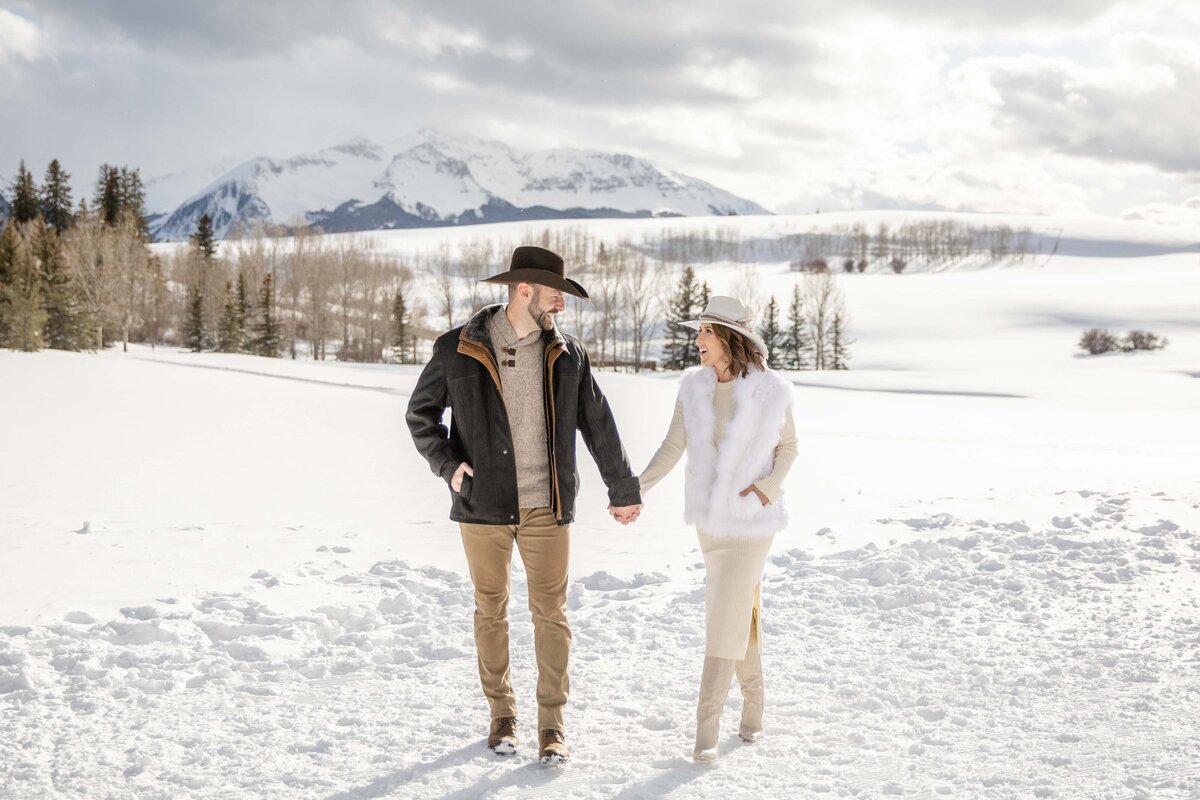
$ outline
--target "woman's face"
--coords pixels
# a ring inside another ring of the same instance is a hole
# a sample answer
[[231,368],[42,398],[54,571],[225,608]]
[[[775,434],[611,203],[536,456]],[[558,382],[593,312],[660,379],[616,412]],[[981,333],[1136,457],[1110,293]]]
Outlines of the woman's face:
[[715,333],[711,324],[703,323],[696,337],[696,343],[699,349],[701,365],[714,368],[720,375],[730,360],[730,355],[726,346]]

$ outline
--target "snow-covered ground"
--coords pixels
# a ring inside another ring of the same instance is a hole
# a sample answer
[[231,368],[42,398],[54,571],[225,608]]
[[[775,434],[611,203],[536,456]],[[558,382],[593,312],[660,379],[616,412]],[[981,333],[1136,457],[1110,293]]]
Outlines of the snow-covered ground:
[[[716,797],[1200,797],[1200,379],[1200,264],[1194,254],[1147,258],[1057,258],[1038,266],[929,275],[854,275],[843,280],[856,337],[852,372],[793,373],[802,454],[785,487],[795,522],[775,540],[763,591],[768,736],[755,746],[736,739],[737,687],[730,694],[717,767],[703,770],[687,760],[702,653],[702,570],[693,532],[681,523],[682,475],[656,486],[638,523],[625,529],[609,519],[598,474],[582,450],[580,520],[572,529],[572,696],[567,718],[574,763],[549,772],[532,762],[533,744],[506,760],[485,751],[486,706],[478,687],[471,627],[471,589],[445,491],[410,445],[402,414],[418,368],[321,364],[136,348],[96,355],[0,353],[0,798]],[[636,469],[656,448],[672,409],[674,375],[602,375]],[[1073,344],[1091,325],[1146,328],[1171,338],[1165,351],[1082,359]],[[514,679],[525,719],[535,719],[532,638],[519,563],[511,605]],[[764,294],[790,292],[791,273],[763,264],[757,276]],[[719,292],[739,276],[732,265],[703,272]]]

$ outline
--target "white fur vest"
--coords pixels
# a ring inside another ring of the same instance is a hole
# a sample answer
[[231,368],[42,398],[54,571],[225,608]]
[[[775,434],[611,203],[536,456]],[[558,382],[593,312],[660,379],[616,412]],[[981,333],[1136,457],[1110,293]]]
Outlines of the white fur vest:
[[734,378],[734,413],[719,444],[714,444],[716,372],[708,366],[688,369],[681,380],[679,392],[684,414],[687,456],[685,476],[685,521],[696,526],[707,535],[738,538],[770,536],[787,525],[788,514],[782,498],[764,507],[754,492],[740,498],[739,492],[773,472],[775,451],[792,397],[790,384],[771,370],[762,371],[752,370],[745,378]]

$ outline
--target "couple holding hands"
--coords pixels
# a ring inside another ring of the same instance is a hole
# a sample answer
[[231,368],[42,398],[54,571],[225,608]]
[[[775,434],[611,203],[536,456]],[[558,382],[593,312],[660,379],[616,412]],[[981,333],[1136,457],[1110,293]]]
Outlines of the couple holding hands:
[[[705,597],[706,638],[693,756],[696,761],[716,760],[721,711],[735,673],[744,696],[739,736],[749,743],[762,737],[763,687],[760,653],[760,582],[772,537],[788,523],[780,486],[797,453],[789,384],[766,367],[767,346],[753,330],[753,314],[734,298],[714,296],[698,319],[683,323],[696,330],[701,364],[683,373],[673,417],[662,444],[640,476],[633,474],[608,403],[592,375],[588,355],[580,341],[557,330],[554,317],[564,309],[565,293],[587,299],[585,287],[566,276],[562,257],[542,247],[522,246],[514,249],[508,270],[484,280],[508,285],[508,303],[481,308],[465,325],[440,335],[411,395],[406,418],[415,446],[452,491],[451,519],[459,523],[475,596],[474,626],[480,677],[492,718],[486,745],[498,754],[514,754],[519,743],[515,697],[510,680],[507,606],[514,543],[525,566],[536,649],[539,757],[543,763],[565,763],[569,758],[562,719],[569,692],[568,664],[571,638],[566,616],[570,527],[577,493],[576,431],[580,432],[608,489],[610,514],[625,525],[637,519],[643,497],[686,453],[685,522],[695,525],[706,568]],[[446,407],[452,410],[449,428],[442,422]]]

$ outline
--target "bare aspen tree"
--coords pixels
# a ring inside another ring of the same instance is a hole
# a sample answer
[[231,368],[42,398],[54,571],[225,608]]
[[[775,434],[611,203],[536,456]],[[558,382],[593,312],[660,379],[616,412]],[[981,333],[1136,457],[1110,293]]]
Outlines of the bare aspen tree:
[[306,274],[305,261],[311,257],[314,240],[311,230],[304,228],[296,230],[292,238],[290,251],[285,254],[279,254],[276,242],[272,243],[273,252],[272,259],[275,263],[276,285],[281,299],[280,310],[283,337],[290,356],[293,360],[297,358],[297,343],[302,323],[302,300],[304,292]]
[[127,352],[132,328],[141,324],[138,300],[148,273],[149,254],[145,247],[138,222],[128,215],[123,215],[117,224],[107,227],[103,233],[105,255],[113,269],[119,288],[116,296],[122,339],[122,351]]
[[463,278],[472,314],[494,297],[490,284],[481,283],[481,279],[488,277],[491,273],[491,266],[494,254],[492,240],[475,238],[459,244],[459,273]]
[[592,298],[592,309],[595,316],[593,326],[599,345],[599,363],[605,365],[616,361],[616,351],[617,329],[622,311],[619,300],[623,277],[624,259],[610,257],[602,264],[596,261],[590,279],[593,285],[589,292]]
[[634,252],[623,243],[620,250],[629,254],[624,274],[621,303],[627,320],[630,337],[630,358],[635,372],[640,372],[647,361],[650,340],[658,324],[657,298],[659,294],[655,282],[661,282],[661,272],[650,267],[644,254]]
[[734,296],[752,310],[758,311],[761,301],[761,277],[756,263],[750,262],[745,267],[740,281],[738,281]]
[[80,291],[86,314],[94,334],[92,344],[97,349],[102,349],[118,326],[112,318],[113,299],[119,290],[119,282],[117,273],[106,259],[105,225],[97,215],[87,215],[81,219],[66,232],[64,254],[71,275]]
[[840,300],[840,295],[833,272],[809,273],[805,278],[805,287],[804,294],[807,302],[805,308],[810,339],[813,351],[813,368],[818,370],[830,368],[830,337],[832,321]]
[[455,296],[455,278],[453,262],[448,244],[442,242],[430,257],[431,272],[437,291],[437,295],[441,303],[440,310],[446,321],[446,329],[454,328]]
[[366,258],[364,248],[369,246],[357,237],[352,236],[343,239],[332,253],[332,260],[336,266],[335,273],[337,299],[341,324],[341,344],[338,353],[338,360],[349,360],[355,358],[352,351],[351,322],[357,290],[363,276]]
[[[594,325],[593,331],[589,332],[588,321],[593,317],[591,305],[591,301],[575,297],[569,294],[564,297],[571,322],[571,331],[577,338],[594,345]],[[594,265],[585,263],[574,268],[571,274],[585,286],[591,285],[592,281],[591,277],[594,273]]]
[[325,360],[327,353],[327,340],[330,310],[330,296],[332,289],[332,275],[336,267],[333,255],[323,240],[318,239],[302,263],[304,291],[304,315],[306,331],[310,344],[312,359],[317,360]]

